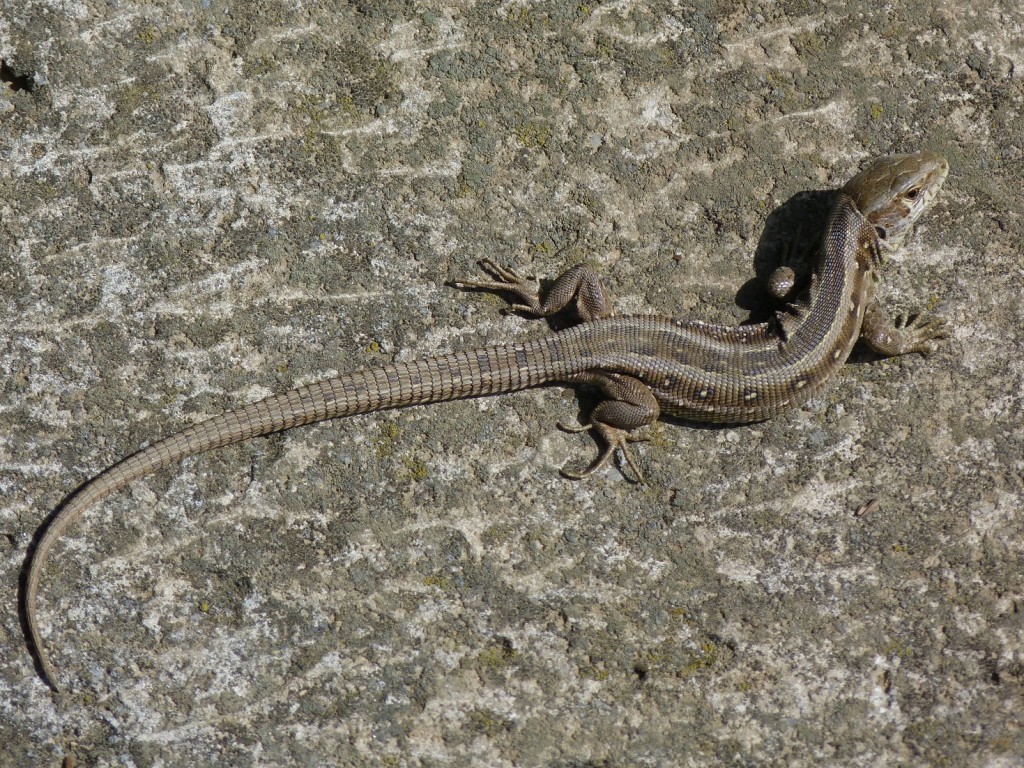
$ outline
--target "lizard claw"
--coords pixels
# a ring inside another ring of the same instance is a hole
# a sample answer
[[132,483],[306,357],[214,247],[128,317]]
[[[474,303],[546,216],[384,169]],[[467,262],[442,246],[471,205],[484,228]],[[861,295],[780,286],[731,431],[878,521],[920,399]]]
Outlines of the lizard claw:
[[501,266],[489,258],[481,259],[479,264],[484,272],[494,279],[490,280],[458,280],[451,282],[455,287],[512,293],[523,303],[512,303],[508,309],[536,315],[540,313],[539,283],[533,284],[510,269]]
[[627,430],[620,429],[600,422],[577,426],[568,425],[558,422],[557,427],[566,432],[575,434],[596,429],[600,435],[605,445],[598,457],[587,467],[579,472],[573,472],[564,467],[559,471],[566,479],[581,480],[605,468],[613,459],[617,452],[620,455],[633,474],[636,482],[643,482],[644,476],[628,446],[633,443],[650,441],[650,436],[634,435]]
[[938,347],[936,340],[948,338],[949,334],[949,323],[941,317],[919,314],[903,314],[895,320],[894,327],[905,335],[908,351],[916,351],[926,356],[934,351]]

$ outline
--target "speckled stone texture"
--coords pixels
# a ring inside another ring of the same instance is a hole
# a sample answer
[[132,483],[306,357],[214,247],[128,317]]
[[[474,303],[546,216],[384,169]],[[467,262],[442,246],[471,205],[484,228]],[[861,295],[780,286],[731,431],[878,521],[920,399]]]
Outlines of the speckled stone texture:
[[[555,3],[87,2],[1,0],[0,30],[0,764],[107,766],[1016,766],[1024,764],[1024,256],[1024,12],[1018,2]],[[834,386],[795,414],[735,430],[661,424],[638,453],[648,482],[633,486],[612,470],[578,484],[557,475],[594,457],[593,440],[555,430],[594,401],[561,387],[359,417],[273,436],[187,461],[97,505],[57,551],[43,583],[40,620],[69,695],[56,698],[36,676],[14,605],[26,550],[43,519],[73,487],[140,445],[228,407],[345,370],[545,332],[545,323],[501,314],[499,298],[448,288],[483,256],[543,277],[585,260],[601,270],[621,312],[649,311],[737,324],[749,318],[763,271],[755,258],[768,216],[800,193],[836,187],[873,156],[922,148],[943,152],[953,168],[938,203],[888,272],[884,296],[893,313],[927,307],[952,320],[953,336],[936,355],[883,361],[858,352]],[[878,508],[859,518],[853,512],[874,497]]]

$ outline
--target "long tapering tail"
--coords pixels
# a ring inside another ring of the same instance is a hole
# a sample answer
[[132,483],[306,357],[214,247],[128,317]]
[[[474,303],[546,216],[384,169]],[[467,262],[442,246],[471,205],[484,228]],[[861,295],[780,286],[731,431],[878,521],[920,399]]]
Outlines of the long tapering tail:
[[49,517],[38,540],[27,556],[20,598],[29,641],[44,680],[56,691],[61,690],[39,631],[36,604],[42,574],[51,551],[69,527],[81,518],[91,505],[132,482],[188,457],[244,440],[331,418],[408,406],[514,391],[544,384],[563,378],[557,335],[533,342],[468,350],[346,374],[281,393],[213,417],[156,442],[127,457],[80,486]]

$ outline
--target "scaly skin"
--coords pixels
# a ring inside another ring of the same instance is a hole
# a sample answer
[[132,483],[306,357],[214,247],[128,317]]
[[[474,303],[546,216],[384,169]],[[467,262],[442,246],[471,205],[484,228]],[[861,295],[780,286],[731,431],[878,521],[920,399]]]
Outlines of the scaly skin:
[[[206,420],[132,454],[80,486],[48,519],[34,548],[30,548],[20,595],[30,644],[44,680],[59,692],[58,680],[38,629],[37,598],[43,570],[54,546],[91,505],[133,481],[190,456],[251,438],[330,418],[427,403],[508,392],[557,382],[597,386],[607,398],[594,409],[585,428],[597,430],[606,447],[585,472],[565,475],[579,479],[605,466],[618,451],[640,476],[627,445],[662,413],[701,422],[742,424],[766,419],[803,403],[837,373],[859,337],[882,354],[930,353],[945,334],[945,324],[936,318],[891,324],[873,298],[884,251],[898,245],[934,198],[949,170],[945,159],[930,152],[877,159],[842,188],[826,228],[808,286],[775,322],[737,328],[651,316],[614,317],[598,276],[586,267],[575,267],[561,276],[543,296],[521,277],[490,262],[482,263],[491,280],[461,282],[459,286],[509,292],[520,302],[513,307],[542,318],[573,304],[583,323],[537,340],[460,352],[348,374],[275,395]],[[791,283],[790,275],[780,272],[773,284]]]

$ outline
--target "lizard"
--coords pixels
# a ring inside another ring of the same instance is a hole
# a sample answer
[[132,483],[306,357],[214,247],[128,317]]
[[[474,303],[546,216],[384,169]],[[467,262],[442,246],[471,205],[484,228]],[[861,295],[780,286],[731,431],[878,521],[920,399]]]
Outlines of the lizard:
[[[144,447],[80,485],[46,518],[27,554],[19,595],[28,643],[42,680],[56,692],[62,691],[39,628],[37,605],[41,579],[49,556],[66,532],[92,505],[130,483],[188,457],[248,439],[331,418],[430,403],[511,392],[547,384],[591,385],[604,395],[582,426],[562,429],[595,432],[602,447],[596,459],[583,471],[562,473],[577,480],[603,469],[617,456],[642,480],[628,444],[641,439],[639,432],[664,414],[686,421],[725,425],[759,422],[801,405],[833,378],[860,339],[882,356],[933,352],[948,333],[944,319],[920,315],[890,320],[875,296],[887,254],[899,246],[934,199],[949,170],[948,162],[937,153],[923,152],[877,158],[840,188],[809,274],[798,296],[765,323],[733,327],[652,315],[615,315],[598,273],[583,264],[570,268],[543,291],[534,283],[488,259],[479,262],[488,279],[455,281],[456,287],[500,292],[513,297],[511,309],[542,319],[572,307],[582,322],[534,340],[513,342],[351,372],[283,392],[212,417]],[[772,277],[777,295],[793,292],[793,277],[784,271]]]

